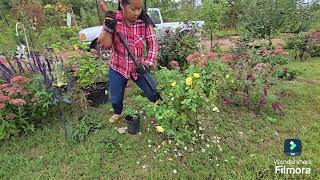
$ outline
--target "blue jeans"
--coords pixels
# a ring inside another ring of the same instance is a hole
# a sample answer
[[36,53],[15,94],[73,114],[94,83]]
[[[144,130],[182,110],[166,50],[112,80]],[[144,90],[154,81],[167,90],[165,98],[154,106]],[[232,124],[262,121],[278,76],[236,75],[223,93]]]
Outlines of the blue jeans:
[[[114,114],[121,114],[123,109],[123,101],[125,89],[128,81],[126,78],[116,71],[110,68],[109,75],[109,85],[111,96],[111,101],[114,112]],[[152,102],[156,102],[157,98],[157,97],[153,95],[152,91],[149,88],[145,81],[144,81],[139,75],[137,80],[133,80],[138,86],[138,87],[142,89],[146,97]],[[156,89],[156,83],[154,79],[150,74],[151,73],[147,73],[144,75],[154,89]]]

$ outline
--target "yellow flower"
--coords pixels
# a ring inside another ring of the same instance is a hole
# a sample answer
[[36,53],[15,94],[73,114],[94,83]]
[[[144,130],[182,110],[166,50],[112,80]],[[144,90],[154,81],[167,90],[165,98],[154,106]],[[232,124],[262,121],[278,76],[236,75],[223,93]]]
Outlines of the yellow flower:
[[192,77],[188,77],[186,80],[186,85],[191,86],[192,84]]
[[176,86],[176,82],[174,82],[170,84],[172,85],[170,86],[175,87]]
[[166,130],[161,126],[156,126],[157,131],[161,133],[162,133]]
[[219,107],[215,107],[211,110],[214,112],[220,112],[218,108]]
[[195,78],[199,78],[200,76],[200,74],[198,73],[194,73],[193,76]]

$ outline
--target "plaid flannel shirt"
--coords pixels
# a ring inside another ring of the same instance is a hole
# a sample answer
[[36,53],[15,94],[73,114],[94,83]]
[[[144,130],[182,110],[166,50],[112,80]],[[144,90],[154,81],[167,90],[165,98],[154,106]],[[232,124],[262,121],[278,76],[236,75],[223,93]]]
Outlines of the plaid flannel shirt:
[[[144,22],[140,19],[136,20],[135,24],[131,25],[125,25],[122,11],[116,11],[116,17],[117,23],[115,28],[115,32],[121,32],[127,41],[130,48],[132,52],[137,58],[139,62],[147,65],[151,67],[155,66],[158,50],[158,45],[156,40],[156,36],[152,26],[146,26]],[[129,55],[125,48],[121,42],[119,37],[114,32],[113,37],[113,44],[112,49],[111,58],[109,62],[111,68],[123,75],[126,79],[130,79],[131,77],[136,80],[138,78],[133,60]],[[147,55],[144,59],[144,54],[145,42],[146,43]]]

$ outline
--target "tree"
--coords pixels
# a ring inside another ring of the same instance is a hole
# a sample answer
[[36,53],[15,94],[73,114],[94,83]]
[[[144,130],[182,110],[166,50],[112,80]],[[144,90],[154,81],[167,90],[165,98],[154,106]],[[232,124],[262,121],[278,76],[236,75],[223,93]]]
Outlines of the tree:
[[310,6],[303,0],[283,0],[282,2],[283,10],[284,8],[285,19],[283,23],[283,30],[281,31],[292,33],[301,33],[299,32],[305,31],[309,28],[311,21],[311,15]]
[[223,21],[224,22],[223,25],[224,28],[231,28],[236,29],[238,24],[240,11],[241,11],[241,1],[237,0],[227,0],[227,5]]
[[245,0],[245,5],[242,9],[241,19],[241,23],[245,30],[253,37],[263,38],[267,38],[271,45],[271,39],[274,34],[281,29],[284,22],[284,11],[285,11],[284,7],[279,0]]
[[211,45],[211,49],[212,47],[213,37],[216,32],[222,28],[222,20],[225,13],[226,6],[226,2],[222,0],[205,0],[202,2],[202,6],[200,10],[200,15],[201,19],[205,21],[204,28],[204,30],[210,34]]
[[39,0],[27,0],[23,1],[17,0],[12,0],[11,3],[12,6],[11,13],[15,18],[22,22],[26,19],[27,19],[32,27],[36,27],[38,28],[42,26],[45,22],[45,18],[44,11],[42,7],[42,2]]

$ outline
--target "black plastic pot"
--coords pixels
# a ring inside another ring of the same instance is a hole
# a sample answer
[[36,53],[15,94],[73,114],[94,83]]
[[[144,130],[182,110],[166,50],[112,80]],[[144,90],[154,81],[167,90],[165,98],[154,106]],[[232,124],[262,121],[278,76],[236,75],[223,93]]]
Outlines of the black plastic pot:
[[140,117],[137,113],[136,115],[132,116],[129,115],[125,116],[125,120],[127,124],[127,127],[128,133],[133,134],[137,134],[140,130]]
[[91,106],[96,107],[102,104],[106,104],[108,101],[108,86],[106,82],[97,82],[95,86],[91,86],[85,89],[87,99],[89,102]]

